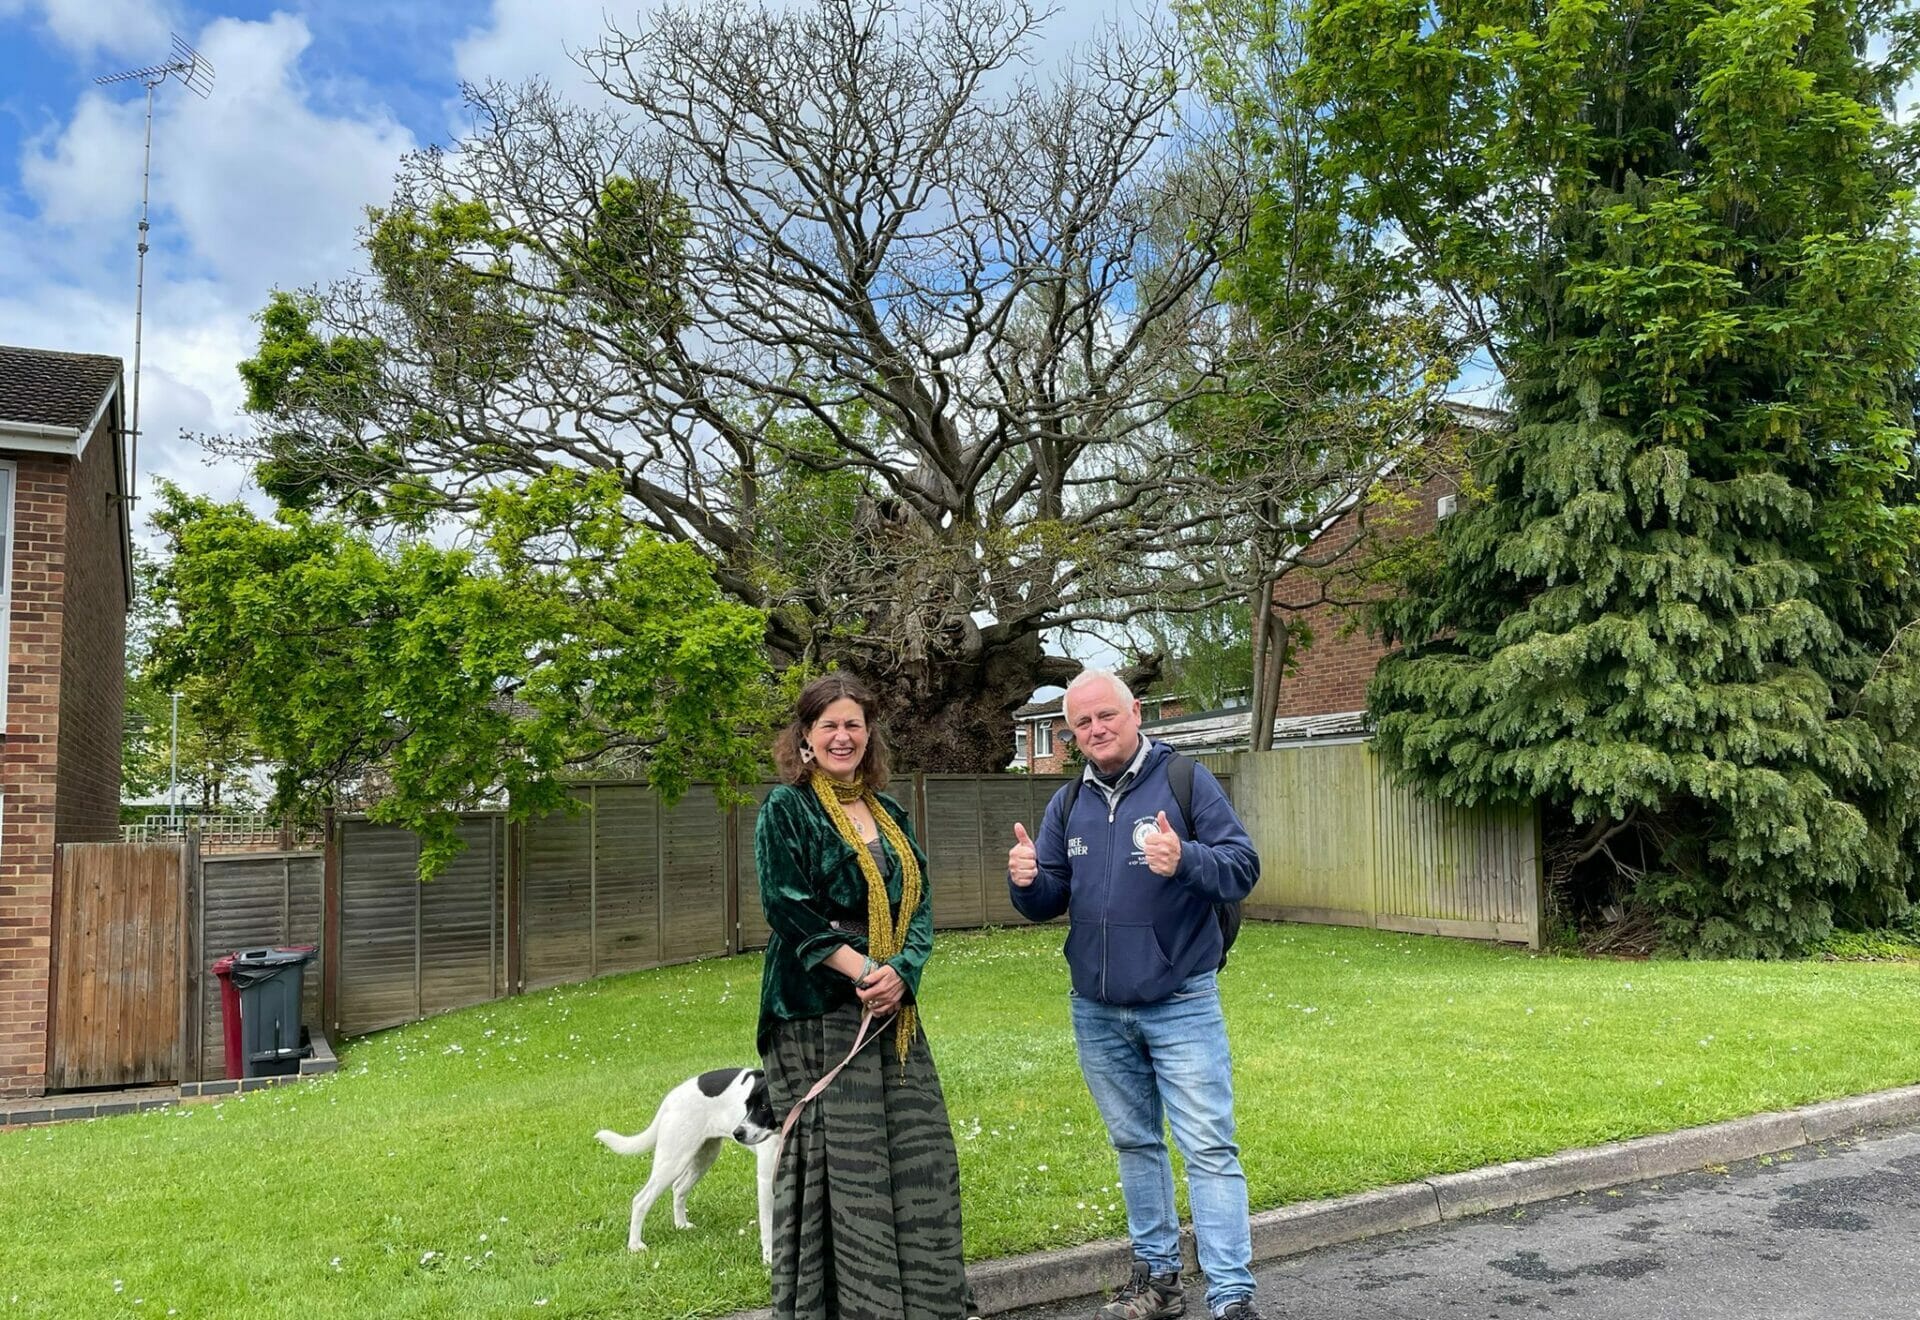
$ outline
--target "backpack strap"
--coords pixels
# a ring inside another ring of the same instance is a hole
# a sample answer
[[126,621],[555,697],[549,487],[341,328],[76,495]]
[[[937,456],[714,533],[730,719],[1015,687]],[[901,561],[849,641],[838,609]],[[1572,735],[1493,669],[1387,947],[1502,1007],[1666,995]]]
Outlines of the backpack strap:
[[1196,838],[1192,804],[1195,762],[1189,757],[1176,750],[1169,757],[1167,770],[1170,789],[1182,816],[1187,838],[1191,840]]
[[[1181,814],[1187,839],[1196,838],[1192,806],[1195,761],[1175,749],[1168,759],[1167,770],[1170,789]],[[1063,788],[1062,825],[1069,819],[1084,781],[1083,775],[1074,775]]]
[[1083,776],[1077,774],[1062,788],[1063,796],[1062,828],[1064,829],[1073,809],[1084,781]]

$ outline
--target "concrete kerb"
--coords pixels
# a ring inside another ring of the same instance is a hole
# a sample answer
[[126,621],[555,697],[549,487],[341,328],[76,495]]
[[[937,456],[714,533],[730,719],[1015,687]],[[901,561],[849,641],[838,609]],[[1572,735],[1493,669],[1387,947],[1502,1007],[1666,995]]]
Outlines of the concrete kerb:
[[[1787,1151],[1876,1128],[1920,1122],[1920,1085],[1550,1155],[1259,1212],[1251,1218],[1255,1262],[1493,1211]],[[1124,1275],[1129,1253],[1126,1241],[1109,1241],[979,1263],[969,1269],[979,1314],[988,1315],[1096,1294],[1114,1286]],[[731,1320],[769,1320],[769,1310],[738,1314]],[[1182,1246],[1191,1266],[1192,1232],[1185,1230]]]

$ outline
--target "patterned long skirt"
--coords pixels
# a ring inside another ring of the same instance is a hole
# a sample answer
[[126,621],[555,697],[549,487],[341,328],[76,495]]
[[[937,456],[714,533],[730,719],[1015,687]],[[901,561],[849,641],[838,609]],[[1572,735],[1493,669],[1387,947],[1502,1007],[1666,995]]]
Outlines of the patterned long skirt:
[[[924,1033],[918,1033],[902,1070],[892,1031],[886,1029],[803,1111],[782,1154],[774,1189],[772,1291],[775,1320],[961,1320],[971,1314],[971,1296],[964,1276],[957,1158],[943,1094]],[[775,1113],[783,1117],[820,1076],[844,1058],[859,1028],[859,1009],[849,1006],[820,1017],[779,1024],[764,1061]]]

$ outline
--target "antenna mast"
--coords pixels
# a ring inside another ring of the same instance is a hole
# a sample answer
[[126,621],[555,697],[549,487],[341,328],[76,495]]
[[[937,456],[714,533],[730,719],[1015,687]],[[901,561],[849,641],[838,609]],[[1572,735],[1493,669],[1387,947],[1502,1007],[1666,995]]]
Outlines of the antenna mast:
[[154,96],[156,90],[171,77],[177,77],[186,88],[205,100],[210,94],[215,71],[203,57],[176,34],[171,36],[172,52],[167,60],[157,65],[124,71],[94,79],[98,86],[140,81],[146,88],[145,138],[141,207],[138,230],[134,351],[129,422],[126,429],[128,439],[127,502],[136,503],[137,449],[140,435],[139,416],[144,285],[144,260],[148,251],[150,174]]

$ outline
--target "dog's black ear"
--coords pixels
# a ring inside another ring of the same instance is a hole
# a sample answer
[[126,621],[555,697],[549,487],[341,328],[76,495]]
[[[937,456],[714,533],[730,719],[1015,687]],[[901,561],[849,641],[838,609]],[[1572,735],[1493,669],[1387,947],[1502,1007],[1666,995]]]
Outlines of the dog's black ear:
[[736,1085],[746,1071],[738,1068],[713,1070],[700,1074],[696,1079],[697,1087],[703,1095],[710,1099],[719,1097]]
[[770,1088],[764,1073],[759,1070],[753,1070],[751,1074],[755,1078],[747,1099],[747,1107],[749,1115],[764,1126],[772,1128],[778,1119],[773,1110]]

